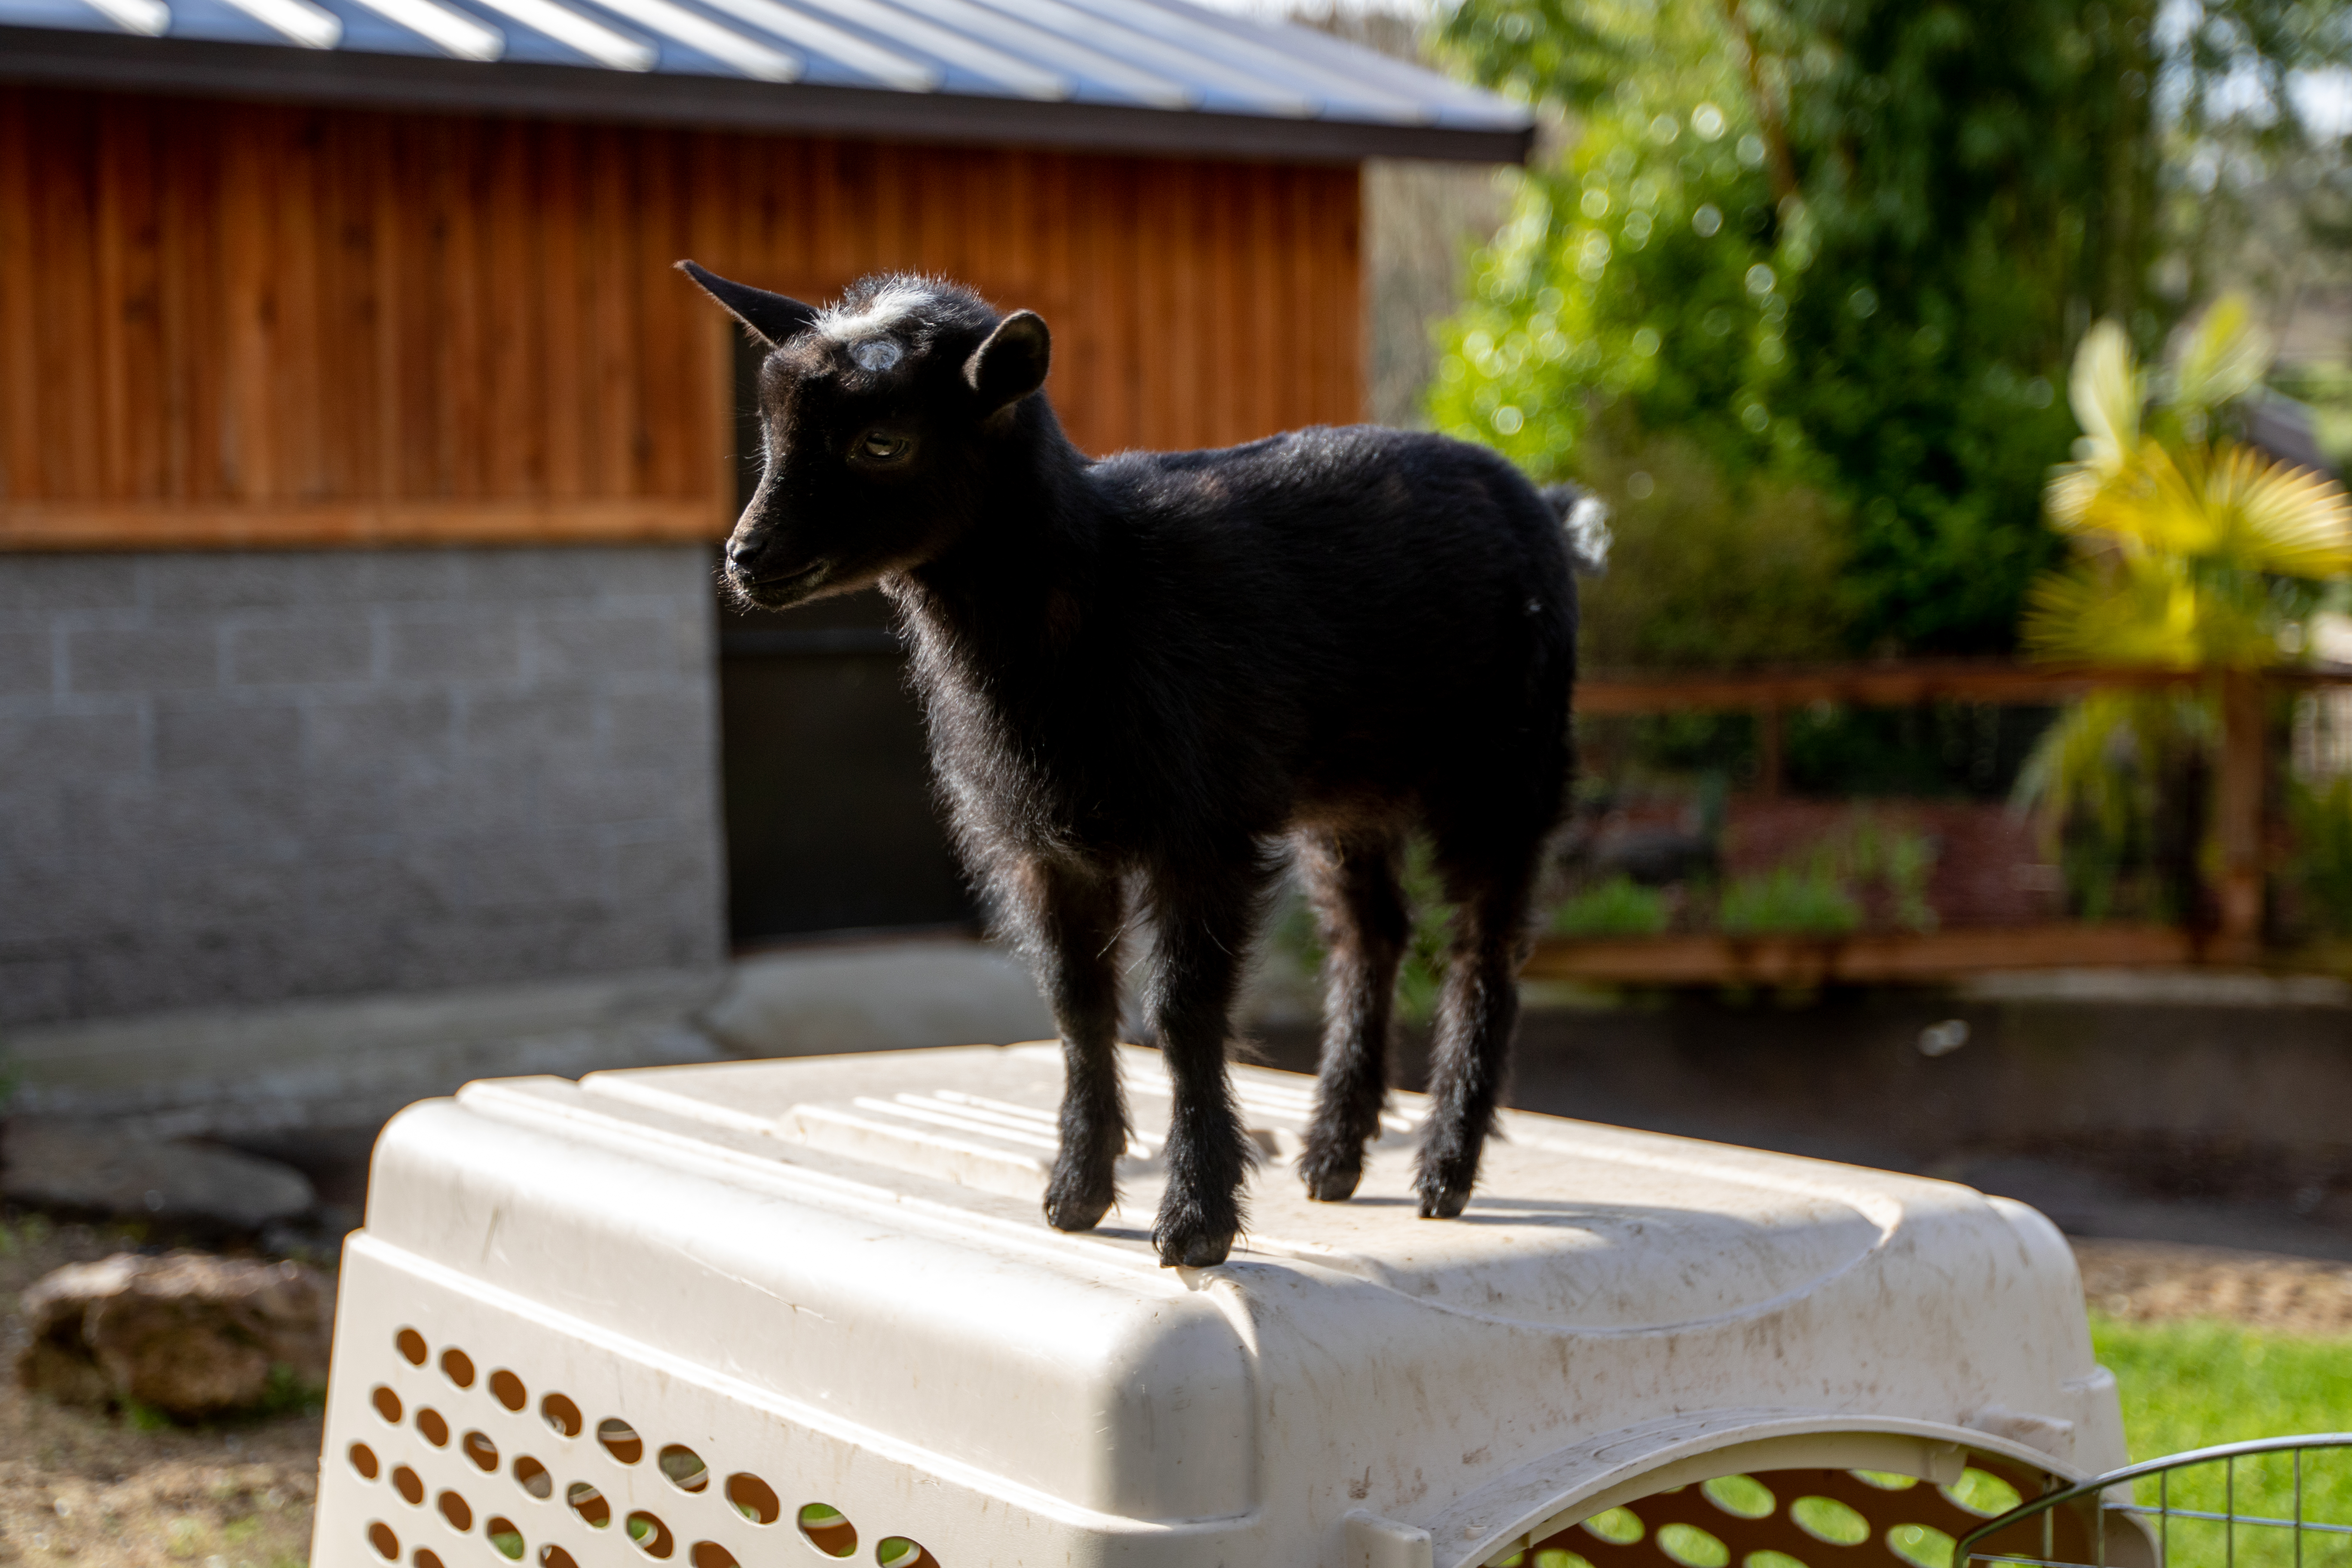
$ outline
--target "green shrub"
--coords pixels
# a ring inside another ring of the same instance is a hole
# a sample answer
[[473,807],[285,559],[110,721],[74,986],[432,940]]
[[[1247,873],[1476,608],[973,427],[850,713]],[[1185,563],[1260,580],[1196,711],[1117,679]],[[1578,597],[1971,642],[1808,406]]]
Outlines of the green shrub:
[[1661,891],[1638,886],[1630,878],[1622,876],[1570,897],[1557,907],[1550,921],[1550,931],[1560,936],[1592,938],[1650,935],[1664,931],[1669,922],[1668,901]]
[[1816,867],[1802,871],[1785,867],[1763,875],[1738,879],[1726,888],[1718,906],[1717,921],[1720,931],[1732,935],[1839,935],[1855,931],[1862,921],[1862,910],[1851,892],[1827,868]]
[[2352,935],[2352,777],[2339,776],[2318,786],[2290,778],[2286,801],[2296,852],[2289,874],[2320,922],[2331,935]]

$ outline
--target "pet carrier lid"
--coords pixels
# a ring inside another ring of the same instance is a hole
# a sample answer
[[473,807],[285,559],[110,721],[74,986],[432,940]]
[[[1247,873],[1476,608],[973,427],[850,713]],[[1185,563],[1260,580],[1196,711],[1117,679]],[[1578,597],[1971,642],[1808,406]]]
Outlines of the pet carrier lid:
[[1120,1169],[1123,1205],[1092,1234],[1059,1235],[1039,1217],[1063,1077],[1057,1047],[1033,1044],[480,1082],[396,1118],[378,1146],[366,1244],[784,1398],[930,1466],[992,1478],[1040,1506],[1156,1528],[1290,1510],[1332,1521],[1352,1510],[1441,1534],[1436,1562],[1468,1561],[1635,1467],[1760,1436],[1876,1432],[1918,1454],[1841,1461],[1933,1475],[1960,1438],[2077,1475],[2123,1458],[2112,1383],[2094,1363],[2071,1252],[2041,1216],[1955,1184],[1528,1114],[1506,1112],[1462,1219],[1422,1221],[1409,1182],[1423,1097],[1396,1095],[1353,1202],[1310,1204],[1290,1169],[1311,1110],[1311,1079],[1244,1066],[1232,1075],[1246,1128],[1264,1158],[1249,1186],[1249,1226],[1225,1266],[1162,1269],[1148,1238],[1161,1185],[1171,1089],[1155,1052],[1121,1052],[1135,1133]]

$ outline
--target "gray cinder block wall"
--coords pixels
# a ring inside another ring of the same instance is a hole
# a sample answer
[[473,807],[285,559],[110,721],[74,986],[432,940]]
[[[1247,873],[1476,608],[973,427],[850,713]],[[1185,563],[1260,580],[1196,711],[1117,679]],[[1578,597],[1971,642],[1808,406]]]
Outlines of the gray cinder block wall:
[[700,546],[0,556],[0,1025],[720,961],[724,954],[711,559]]

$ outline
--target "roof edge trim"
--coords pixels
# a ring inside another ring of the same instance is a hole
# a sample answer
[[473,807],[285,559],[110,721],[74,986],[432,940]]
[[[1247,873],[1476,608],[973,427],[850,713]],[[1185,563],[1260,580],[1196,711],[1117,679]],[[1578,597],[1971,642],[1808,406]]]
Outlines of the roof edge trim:
[[1470,163],[1525,163],[1535,130],[1490,130],[1320,119],[1307,120],[793,84],[512,62],[481,63],[415,56],[334,51],[70,30],[0,26],[0,81],[447,112],[487,111],[550,118],[843,135],[906,142],[985,142],[1169,156],[1210,156],[1294,162],[1348,163],[1373,157]]

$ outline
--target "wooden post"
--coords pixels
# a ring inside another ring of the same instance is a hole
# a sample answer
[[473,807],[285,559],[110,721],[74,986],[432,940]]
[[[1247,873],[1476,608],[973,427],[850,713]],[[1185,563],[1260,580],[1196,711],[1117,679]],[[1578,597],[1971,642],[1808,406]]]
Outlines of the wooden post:
[[1757,793],[1763,799],[1777,799],[1781,795],[1784,786],[1784,770],[1782,710],[1777,706],[1768,706],[1757,710],[1759,765]]
[[2218,847],[2220,852],[2219,921],[2213,956],[2224,963],[2250,963],[2260,958],[2264,900],[2262,858],[2264,777],[2263,688],[2258,675],[2232,670],[2221,677],[2221,752],[2215,805]]

